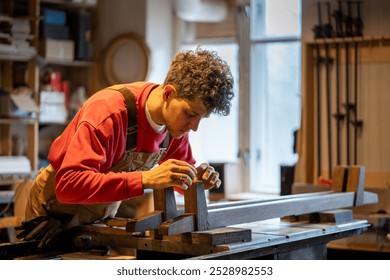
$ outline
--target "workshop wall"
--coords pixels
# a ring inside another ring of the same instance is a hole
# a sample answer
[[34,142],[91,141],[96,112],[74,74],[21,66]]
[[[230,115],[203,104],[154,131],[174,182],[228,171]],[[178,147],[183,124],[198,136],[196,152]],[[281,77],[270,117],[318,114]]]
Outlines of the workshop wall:
[[[105,78],[104,73],[105,67],[109,67],[104,63],[104,59],[109,43],[115,38],[120,35],[127,34],[133,32],[137,34],[142,38],[145,38],[146,30],[146,8],[145,1],[129,0],[99,0],[99,20],[98,33],[99,42],[98,47],[99,49],[97,53],[99,53],[97,61],[99,70],[96,74],[94,81],[97,88],[102,88],[108,85],[107,79]],[[121,69],[114,70],[119,73]]]
[[[390,148],[388,141],[390,134],[390,125],[387,121],[390,117],[388,106],[390,99],[388,92],[390,85],[390,24],[390,1],[384,0],[363,1],[361,5],[361,13],[363,24],[363,37],[314,39],[313,27],[318,24],[317,0],[302,0],[302,36],[303,40],[302,65],[302,92],[303,104],[302,125],[298,168],[300,176],[299,181],[314,183],[320,176],[332,177],[331,169],[327,167],[337,165],[336,138],[337,127],[334,115],[336,106],[335,48],[336,42],[340,47],[340,73],[339,77],[342,112],[346,115],[345,105],[346,101],[345,93],[348,80],[351,102],[355,104],[354,93],[356,87],[358,99],[356,104],[357,116],[352,116],[350,122],[351,129],[350,142],[346,138],[347,125],[345,119],[340,127],[341,137],[340,151],[341,155],[341,164],[358,164],[366,167],[366,187],[390,188]],[[318,114],[316,99],[318,95],[316,88],[317,83],[315,59],[315,48],[320,41],[320,57],[325,58],[325,45],[330,47],[329,57],[333,60],[329,68],[332,116],[331,125],[332,138],[330,144],[327,139],[329,131],[327,127],[326,73],[324,63],[320,75],[321,117],[320,126],[315,122]],[[354,129],[355,119],[361,123],[357,135],[357,156],[355,157]],[[328,23],[327,11],[326,6],[322,6],[322,24]],[[318,127],[320,127],[322,144],[320,151],[317,151],[318,143]],[[349,42],[349,64],[346,63],[345,42]],[[358,42],[357,66],[355,66],[354,50],[355,42]],[[338,1],[331,1],[331,13],[338,8]],[[346,78],[346,64],[349,68],[349,79]],[[349,148],[351,160],[347,159],[346,152]],[[355,8],[352,16],[357,17]],[[355,78],[355,68],[358,72]],[[322,154],[320,162],[318,155]],[[343,13],[347,13],[346,6]],[[335,22],[332,16],[333,27]],[[321,168],[317,167],[319,161]]]

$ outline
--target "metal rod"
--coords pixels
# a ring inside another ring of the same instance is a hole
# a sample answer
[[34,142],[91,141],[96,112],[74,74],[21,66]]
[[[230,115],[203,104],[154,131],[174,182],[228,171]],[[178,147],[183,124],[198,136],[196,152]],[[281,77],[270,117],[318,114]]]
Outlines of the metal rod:
[[321,69],[321,65],[320,46],[318,45],[315,46],[316,52],[316,71],[317,101],[317,166],[318,178],[321,173],[321,163],[322,159],[321,154],[322,143],[321,138],[321,75],[320,71]]
[[331,118],[331,99],[330,78],[330,69],[331,59],[329,53],[329,45],[325,44],[326,75],[326,87],[327,109],[327,129],[328,151],[328,170],[329,178],[331,177],[332,169],[332,139]]
[[358,44],[356,41],[354,44],[354,101],[355,105],[354,110],[354,164],[356,165],[358,161],[357,157],[358,153],[357,145],[358,145],[357,141],[358,135],[357,137],[358,131],[358,107],[357,109],[358,101]]
[[335,64],[336,70],[335,68],[336,78],[336,124],[337,128],[336,133],[336,140],[337,152],[336,150],[337,156],[337,164],[338,166],[341,162],[341,124],[342,118],[340,110],[340,87],[339,74],[340,76],[339,69],[339,56],[340,54],[339,45],[338,42],[335,46],[335,50],[336,60]]
[[346,106],[346,159],[347,165],[350,165],[350,114],[349,112],[350,110],[349,89],[349,44],[345,42],[345,57],[346,55],[345,62],[345,76],[346,74],[345,81],[345,86]]

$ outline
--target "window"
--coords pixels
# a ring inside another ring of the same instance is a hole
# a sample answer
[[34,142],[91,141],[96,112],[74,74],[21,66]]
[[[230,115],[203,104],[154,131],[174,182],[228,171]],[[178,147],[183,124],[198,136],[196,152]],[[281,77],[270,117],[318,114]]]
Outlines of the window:
[[298,129],[300,124],[300,78],[301,60],[300,56],[301,48],[300,38],[301,34],[301,0],[252,0],[250,4],[250,52],[250,111],[249,115],[250,123],[249,190],[257,192],[274,193],[280,193],[280,170],[282,165],[293,165],[297,159],[293,149],[294,139],[294,131]]

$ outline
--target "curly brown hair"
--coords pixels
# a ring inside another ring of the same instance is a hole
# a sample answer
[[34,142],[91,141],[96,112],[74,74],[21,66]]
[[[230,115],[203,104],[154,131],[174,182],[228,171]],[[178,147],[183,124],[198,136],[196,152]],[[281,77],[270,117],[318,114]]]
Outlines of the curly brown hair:
[[204,50],[197,46],[196,51],[188,50],[177,53],[172,62],[164,82],[164,86],[170,84],[175,87],[178,98],[185,98],[192,101],[197,97],[203,102],[209,113],[213,113],[225,116],[229,115],[231,106],[231,101],[234,96],[233,88],[234,80],[227,62],[222,59],[215,51]]

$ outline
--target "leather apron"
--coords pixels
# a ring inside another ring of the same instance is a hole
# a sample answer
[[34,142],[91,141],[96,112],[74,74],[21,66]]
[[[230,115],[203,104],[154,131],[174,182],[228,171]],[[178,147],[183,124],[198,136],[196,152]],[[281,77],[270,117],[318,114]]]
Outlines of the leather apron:
[[[84,204],[63,204],[58,201],[55,194],[55,176],[56,172],[50,163],[46,168],[41,168],[33,184],[27,201],[26,212],[26,219],[30,219],[39,216],[44,216],[48,215],[47,211],[55,217],[68,216],[73,216],[66,228],[70,228],[78,225],[92,223],[109,218],[114,217],[117,212],[120,205],[121,201],[106,203]],[[159,152],[150,153],[146,152],[134,152],[134,148],[130,150],[126,150],[121,158],[108,172],[128,172],[149,170],[156,166],[161,159],[166,155],[166,149],[169,143],[169,133],[161,145]]]

